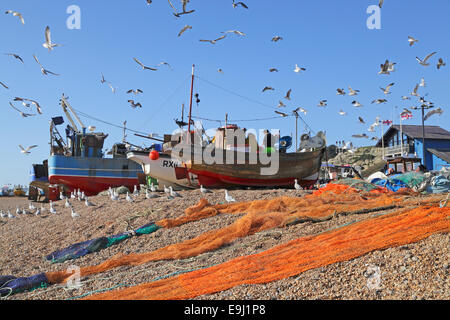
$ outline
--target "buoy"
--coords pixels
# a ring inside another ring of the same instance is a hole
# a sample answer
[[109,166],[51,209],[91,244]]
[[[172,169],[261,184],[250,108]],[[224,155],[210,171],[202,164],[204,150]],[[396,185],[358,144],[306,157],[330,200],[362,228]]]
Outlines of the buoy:
[[150,152],[149,157],[152,160],[158,160],[159,158],[159,152],[155,150],[154,150]]

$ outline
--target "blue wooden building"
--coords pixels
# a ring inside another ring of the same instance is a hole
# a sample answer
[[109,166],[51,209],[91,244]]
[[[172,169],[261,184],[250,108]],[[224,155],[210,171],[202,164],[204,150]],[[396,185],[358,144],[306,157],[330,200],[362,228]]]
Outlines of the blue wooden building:
[[440,170],[444,167],[450,169],[450,132],[438,126],[425,126],[425,159],[422,159],[424,150],[422,129],[422,125],[401,125],[392,125],[386,132],[383,137],[376,144],[377,147],[382,147],[384,141],[384,155],[386,160],[394,159],[398,157],[413,158],[420,158],[428,170]]

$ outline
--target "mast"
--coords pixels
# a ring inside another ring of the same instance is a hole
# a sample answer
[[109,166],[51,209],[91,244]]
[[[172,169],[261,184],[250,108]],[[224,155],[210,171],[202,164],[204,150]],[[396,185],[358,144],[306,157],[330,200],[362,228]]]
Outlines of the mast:
[[[191,120],[192,114],[192,104],[193,94],[194,76],[194,70],[195,66],[193,63],[192,68],[192,77],[191,84],[190,101],[189,115],[188,126],[188,136],[189,138],[191,134],[190,131]],[[191,143],[193,142],[191,141],[190,141]],[[191,140],[190,138],[188,139]]]

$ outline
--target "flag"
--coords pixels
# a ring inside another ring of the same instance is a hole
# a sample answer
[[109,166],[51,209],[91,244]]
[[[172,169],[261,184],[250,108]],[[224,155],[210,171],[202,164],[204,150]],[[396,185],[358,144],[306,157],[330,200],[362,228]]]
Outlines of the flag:
[[390,120],[383,120],[382,123],[388,125],[392,124],[392,121]]
[[410,119],[414,116],[412,114],[408,113],[405,113],[401,114],[401,119],[404,120]]

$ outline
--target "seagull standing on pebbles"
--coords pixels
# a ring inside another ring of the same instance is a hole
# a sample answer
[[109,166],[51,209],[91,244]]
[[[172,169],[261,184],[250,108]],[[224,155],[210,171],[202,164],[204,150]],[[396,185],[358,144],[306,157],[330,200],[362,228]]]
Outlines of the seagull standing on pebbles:
[[17,218],[12,214],[11,213],[8,209],[8,218],[12,219],[13,218]]
[[181,195],[173,190],[172,186],[169,187],[170,191],[170,195],[173,197],[182,197]]
[[152,192],[156,192],[157,189],[156,188],[153,184],[152,182],[150,186],[150,191]]
[[85,197],[85,205],[89,207],[90,206],[94,206],[94,204],[89,201],[88,197]]
[[131,203],[132,202],[134,202],[134,200],[130,197],[129,192],[127,192],[126,199],[127,201]]
[[200,188],[201,193],[203,194],[212,193],[212,191],[207,189],[202,186],[204,185],[201,185]]
[[72,207],[71,210],[71,217],[74,218],[80,217],[80,214],[76,213]]
[[298,184],[298,180],[296,179],[295,178],[295,182],[294,186],[296,190],[303,190],[303,188]]
[[236,200],[230,195],[229,195],[227,190],[225,190],[225,199],[228,203],[232,202],[236,202]]

